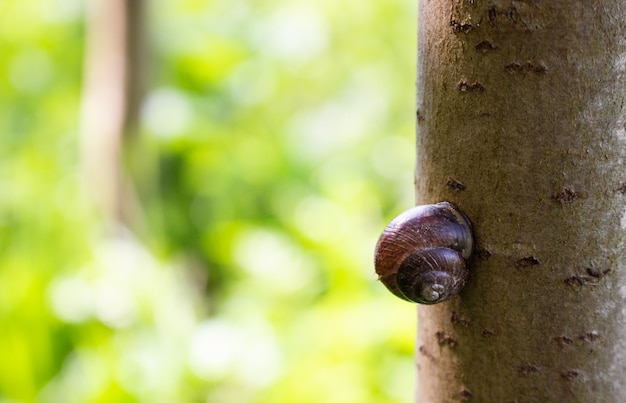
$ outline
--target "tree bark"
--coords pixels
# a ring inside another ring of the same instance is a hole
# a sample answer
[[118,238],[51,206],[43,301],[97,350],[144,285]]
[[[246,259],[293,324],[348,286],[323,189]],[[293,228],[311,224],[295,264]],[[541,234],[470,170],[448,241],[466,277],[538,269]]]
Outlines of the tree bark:
[[626,402],[626,339],[625,335],[626,286],[626,140],[624,104],[626,84],[626,3],[621,0],[556,0],[546,1],[420,0],[419,19],[417,142],[416,190],[418,205],[447,200],[456,204],[473,222],[477,245],[470,265],[471,277],[461,295],[437,306],[419,306],[417,352],[418,402]]

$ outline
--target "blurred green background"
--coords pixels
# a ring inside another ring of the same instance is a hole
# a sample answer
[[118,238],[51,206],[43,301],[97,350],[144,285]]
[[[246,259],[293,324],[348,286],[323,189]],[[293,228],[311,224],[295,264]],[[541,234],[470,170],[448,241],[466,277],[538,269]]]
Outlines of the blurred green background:
[[93,204],[97,196],[81,188],[79,121],[85,47],[84,1],[80,0],[3,0],[0,4],[0,154],[0,402],[406,402],[413,401],[415,308],[393,297],[376,281],[371,257],[378,235],[389,219],[413,204],[415,51],[416,45],[416,3],[404,0],[186,0],[149,2],[145,22],[147,33],[145,96],[141,105],[139,131],[125,175],[135,184],[143,226],[111,236]]

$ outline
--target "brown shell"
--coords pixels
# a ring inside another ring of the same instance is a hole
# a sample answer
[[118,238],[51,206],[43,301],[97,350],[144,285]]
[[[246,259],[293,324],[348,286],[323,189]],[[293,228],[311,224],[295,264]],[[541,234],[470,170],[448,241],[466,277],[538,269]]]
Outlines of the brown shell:
[[467,281],[468,273],[465,260],[470,257],[473,247],[471,223],[455,206],[445,201],[433,205],[418,206],[406,211],[397,217],[385,228],[376,246],[375,267],[380,279],[391,292],[401,298],[420,303],[431,304],[443,301],[458,293]]

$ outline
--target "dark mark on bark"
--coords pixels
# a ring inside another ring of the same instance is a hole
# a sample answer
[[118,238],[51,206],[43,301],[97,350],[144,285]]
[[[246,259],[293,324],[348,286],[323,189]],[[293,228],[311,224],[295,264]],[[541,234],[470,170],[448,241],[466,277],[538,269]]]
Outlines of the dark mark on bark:
[[423,115],[419,109],[417,109],[416,112],[416,118],[418,123],[423,122],[425,119]]
[[460,192],[466,190],[466,185],[459,181],[451,177],[450,177],[446,184],[446,185],[450,191],[455,192]]
[[464,388],[460,391],[459,395],[461,400],[464,401],[468,401],[472,399],[473,397],[473,395],[468,389]]
[[587,286],[585,285],[595,286],[599,284],[602,278],[611,272],[611,269],[607,268],[603,269],[598,269],[590,267],[587,267],[584,274],[576,273],[564,279],[564,283],[573,286]]
[[626,195],[626,182],[624,182],[620,184],[620,185],[617,189],[618,192],[623,195]]
[[508,72],[511,73],[521,73],[523,69],[523,66],[520,64],[516,62],[515,62],[505,65],[504,69]]
[[524,74],[528,73],[543,74],[547,72],[547,68],[544,64],[540,63],[535,63],[528,61],[524,63],[516,62],[509,63],[503,67],[508,73],[515,74]]
[[452,29],[455,34],[462,33],[467,33],[474,29],[474,26],[470,23],[462,23],[458,21],[454,20],[450,20],[450,25]]
[[483,53],[487,53],[491,51],[494,51],[498,49],[498,46],[491,42],[487,40],[484,40],[476,45],[475,48],[478,51]]
[[533,364],[522,364],[518,369],[521,375],[525,377],[527,377],[531,374],[536,373],[540,371],[540,369],[537,365]]
[[490,25],[495,26],[496,24],[497,14],[497,10],[495,6],[493,6],[488,9],[488,20],[490,24]]
[[592,268],[586,268],[586,272],[591,276],[596,278],[600,278],[602,274],[598,271]]
[[471,322],[467,319],[460,316],[455,312],[453,312],[451,316],[451,321],[453,324],[457,324],[461,326],[466,328],[471,326]]
[[470,83],[464,80],[463,80],[459,82],[458,87],[459,91],[464,92],[476,92],[480,93],[485,91],[486,89],[482,84],[478,82]]
[[507,15],[507,18],[514,24],[518,23],[519,22],[521,18],[517,9],[515,6],[511,6],[506,15]]
[[565,187],[560,191],[552,194],[552,199],[562,204],[571,203],[578,199],[586,197],[586,192],[579,192],[569,188]]
[[554,338],[554,342],[555,341],[563,347],[566,345],[570,345],[573,344],[574,340],[568,336],[562,335]]
[[580,375],[580,371],[576,370],[566,370],[568,371],[561,372],[561,376],[565,379],[569,381],[570,381],[576,378]]
[[599,284],[598,278],[583,275],[575,274],[565,279],[564,278],[564,283],[573,286],[595,286]]
[[428,351],[424,345],[423,345],[419,347],[419,352],[432,362],[434,362],[433,363],[437,361],[435,357]]
[[481,332],[481,336],[484,338],[489,338],[495,335],[495,333],[491,330],[484,328]]
[[[600,338],[600,333],[595,330],[591,330],[575,338],[578,340],[585,343],[589,343],[594,342]],[[573,345],[575,340],[571,337],[565,335],[561,335],[553,338],[554,341],[558,343],[561,347],[565,347],[567,345]]]
[[593,277],[599,279],[605,276],[611,272],[611,269],[608,268],[604,269],[596,269],[589,267],[585,269],[585,270],[588,275]]
[[492,255],[491,251],[486,248],[482,247],[484,248],[477,248],[476,253],[476,254],[479,259],[486,260],[490,259],[492,256]]
[[591,330],[580,336],[579,335],[579,339],[583,341],[588,343],[593,342],[600,338],[600,333],[594,330]]
[[451,336],[442,331],[438,331],[435,335],[438,343],[441,347],[442,346],[446,345],[452,348],[456,347],[459,343]]
[[515,267],[519,269],[525,269],[536,266],[541,264],[541,263],[536,257],[532,256],[528,256],[520,259],[515,262]]

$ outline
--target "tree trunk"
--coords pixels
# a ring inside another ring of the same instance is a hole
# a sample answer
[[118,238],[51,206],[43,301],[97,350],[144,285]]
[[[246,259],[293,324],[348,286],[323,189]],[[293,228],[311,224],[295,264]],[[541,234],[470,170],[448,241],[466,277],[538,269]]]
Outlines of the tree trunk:
[[143,0],[92,0],[87,3],[85,66],[81,124],[81,155],[86,187],[108,222],[128,224],[130,207],[137,208],[135,204],[130,203],[132,194],[129,184],[124,182],[121,172],[121,159],[124,142],[136,122],[140,93],[140,49]]
[[558,0],[544,1],[420,0],[419,19],[418,126],[416,188],[418,205],[447,200],[456,204],[473,222],[477,245],[470,267],[472,277],[460,296],[436,306],[419,306],[417,352],[418,402],[626,402],[626,339],[625,335],[626,263],[626,140],[624,102],[626,83],[626,3],[621,0]]

